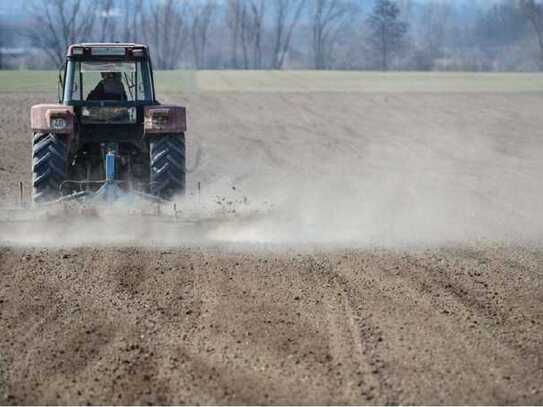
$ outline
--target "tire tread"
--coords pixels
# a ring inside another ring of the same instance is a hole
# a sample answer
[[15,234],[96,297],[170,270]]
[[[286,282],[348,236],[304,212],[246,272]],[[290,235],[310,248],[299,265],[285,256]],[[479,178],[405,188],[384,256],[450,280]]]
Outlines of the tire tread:
[[42,203],[56,199],[60,197],[60,188],[66,177],[66,160],[65,155],[66,149],[64,141],[59,136],[49,133],[35,133],[33,138],[32,165],[33,178],[32,181],[33,188],[32,199],[34,203]]
[[150,140],[150,148],[151,184],[150,191],[152,195],[165,199],[171,199],[176,195],[183,194],[185,190],[186,176],[185,143],[185,139],[184,134],[168,134],[170,135],[157,136]]

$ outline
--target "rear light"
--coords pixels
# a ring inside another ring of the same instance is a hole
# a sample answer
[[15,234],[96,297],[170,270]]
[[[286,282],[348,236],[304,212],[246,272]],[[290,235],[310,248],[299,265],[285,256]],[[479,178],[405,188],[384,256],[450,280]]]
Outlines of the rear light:
[[163,112],[157,111],[152,113],[152,123],[153,127],[162,127],[167,125],[168,124],[169,116],[169,112]]
[[144,127],[145,133],[150,135],[164,133],[178,133],[186,131],[186,113],[185,108],[179,106],[167,105],[160,105],[156,106],[144,107]]
[[91,54],[91,52],[90,48],[80,47],[75,47],[70,49],[70,55],[73,56],[83,56],[83,55],[87,56]]
[[67,127],[67,122],[65,118],[59,117],[53,118],[52,116],[51,121],[51,127],[55,130],[61,130]]

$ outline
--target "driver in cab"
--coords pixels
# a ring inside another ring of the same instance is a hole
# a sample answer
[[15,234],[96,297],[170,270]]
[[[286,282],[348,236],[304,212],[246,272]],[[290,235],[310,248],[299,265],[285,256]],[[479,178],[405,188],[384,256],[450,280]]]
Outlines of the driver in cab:
[[120,72],[101,72],[102,79],[88,96],[87,100],[97,100],[120,101],[126,101],[127,97]]

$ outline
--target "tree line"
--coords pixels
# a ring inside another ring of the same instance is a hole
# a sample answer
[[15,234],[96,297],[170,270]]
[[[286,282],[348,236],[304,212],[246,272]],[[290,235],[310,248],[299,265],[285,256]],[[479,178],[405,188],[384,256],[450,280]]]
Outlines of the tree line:
[[484,71],[543,70],[543,4],[537,0],[506,0],[489,3],[472,1],[463,3],[452,0],[292,0],[36,0],[27,10],[28,22],[15,37],[40,52],[29,65],[58,66],[63,62],[67,45],[78,42],[143,42],[151,47],[154,63],[160,69],[190,68],[203,69],[315,69],[372,70],[476,70]]

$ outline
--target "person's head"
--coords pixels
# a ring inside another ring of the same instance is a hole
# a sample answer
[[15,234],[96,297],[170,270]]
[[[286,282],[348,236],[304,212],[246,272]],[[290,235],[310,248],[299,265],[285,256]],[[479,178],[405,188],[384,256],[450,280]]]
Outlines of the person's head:
[[107,81],[120,80],[121,78],[121,77],[120,73],[116,72],[101,72],[102,79]]

